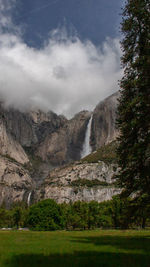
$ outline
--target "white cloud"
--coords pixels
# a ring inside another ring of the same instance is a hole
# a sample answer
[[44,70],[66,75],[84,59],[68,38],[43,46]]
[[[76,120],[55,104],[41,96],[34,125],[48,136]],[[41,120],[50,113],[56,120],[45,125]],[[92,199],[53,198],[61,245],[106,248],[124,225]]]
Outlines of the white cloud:
[[[44,110],[52,110],[57,113],[62,113],[70,117],[75,113],[83,109],[92,109],[100,101],[118,89],[118,80],[121,76],[120,63],[120,48],[118,39],[107,39],[103,46],[98,48],[93,45],[90,41],[83,42],[76,37],[70,39],[64,30],[55,30],[50,35],[49,40],[42,49],[35,49],[27,46],[17,34],[1,31],[0,36],[0,97],[9,106],[15,106],[16,108],[23,109],[34,107],[40,108]],[[12,20],[9,17],[7,22]],[[2,23],[0,19],[0,24]]]
[[16,3],[16,0],[0,0],[0,31],[1,31],[5,28],[7,28],[7,30],[10,28],[12,28],[11,13],[12,10]]

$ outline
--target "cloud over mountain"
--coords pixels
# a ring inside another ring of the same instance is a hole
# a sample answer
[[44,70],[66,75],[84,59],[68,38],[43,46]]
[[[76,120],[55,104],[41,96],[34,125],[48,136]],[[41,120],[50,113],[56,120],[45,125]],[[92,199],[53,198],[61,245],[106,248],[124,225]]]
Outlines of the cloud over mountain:
[[82,109],[92,109],[98,102],[118,89],[118,80],[121,76],[120,63],[120,47],[118,39],[107,39],[101,47],[96,47],[89,41],[84,42],[75,36],[68,36],[65,29],[56,29],[50,33],[49,40],[42,48],[37,49],[27,46],[24,42],[17,27],[13,29],[13,24],[10,15],[10,4],[5,10],[4,1],[0,0],[1,7],[0,32],[0,98],[5,102],[7,106],[13,106],[20,109],[26,109],[32,107],[40,108],[44,110],[52,110],[58,113],[62,113],[68,116],[71,116]]

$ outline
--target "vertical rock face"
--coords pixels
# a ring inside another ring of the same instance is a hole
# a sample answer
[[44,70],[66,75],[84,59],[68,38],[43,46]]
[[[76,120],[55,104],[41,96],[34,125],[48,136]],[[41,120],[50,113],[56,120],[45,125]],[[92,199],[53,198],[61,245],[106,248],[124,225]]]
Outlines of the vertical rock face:
[[[17,150],[15,147],[18,146],[18,150],[20,155],[21,160],[18,162],[24,163],[28,160],[23,149],[29,147],[35,155],[39,156],[43,161],[47,161],[55,165],[61,165],[74,160],[78,160],[81,158],[81,154],[86,135],[88,122],[91,116],[91,113],[87,111],[83,111],[74,116],[71,120],[67,120],[64,116],[59,116],[52,112],[45,113],[39,110],[24,113],[13,109],[5,110],[0,106],[1,120],[1,126],[3,123],[3,132],[7,132],[8,139],[14,140],[7,143],[11,143],[10,147],[14,147],[14,153],[12,153],[12,149],[10,149],[4,153],[4,147],[0,149],[0,153],[4,154],[8,151],[8,155],[14,158],[18,161]],[[90,136],[90,143],[92,150],[96,150],[103,145],[115,139],[118,133],[115,126],[117,102],[118,93],[114,94],[98,104],[93,113],[92,124]],[[6,141],[2,142],[6,144]],[[16,154],[15,158],[13,154]]]
[[66,117],[61,116],[57,116],[55,113],[51,112],[45,113],[39,110],[27,112],[24,113],[13,109],[7,110],[1,109],[1,113],[3,113],[3,116],[5,120],[6,126],[6,127],[18,142],[23,146],[28,147],[35,146],[45,139],[46,135],[55,131],[59,128],[63,126],[63,124],[68,120],[64,118]]
[[120,193],[120,189],[116,189],[113,183],[113,177],[117,169],[115,164],[107,164],[103,162],[97,163],[83,163],[71,165],[53,170],[45,180],[39,191],[37,193],[37,199],[41,200],[49,198],[55,199],[59,203],[65,202],[67,203],[71,201],[74,202],[78,200],[88,202],[94,200],[100,202],[111,199],[113,195]]
[[93,149],[93,151],[98,149],[99,148],[103,145],[108,143],[112,141],[116,138],[118,134],[118,130],[116,128],[115,124],[116,120],[117,100],[119,96],[119,94],[117,91],[116,93],[112,95],[103,101],[98,104],[95,109],[93,113],[92,129],[91,136],[91,145]]
[[8,208],[12,203],[12,202],[23,201],[27,202],[27,197],[32,188],[33,183],[31,178],[26,170],[20,165],[0,156],[0,205],[4,202]]
[[[85,111],[80,112],[74,116],[71,120],[67,120],[64,116],[59,116],[51,111],[47,113],[37,110],[27,112],[23,112],[13,109],[6,110],[0,103],[0,204],[4,201],[8,206],[15,201],[22,201],[30,202],[34,194],[32,190],[33,187],[37,188],[41,185],[42,181],[55,166],[63,165],[69,162],[80,160],[87,131],[88,130],[88,137],[89,147],[91,146],[93,151],[115,139],[118,133],[115,126],[118,92],[99,103],[93,112]],[[60,187],[59,182],[54,186],[48,186],[39,193],[44,192],[44,198],[50,197],[57,198],[61,197],[59,201],[82,200],[96,200],[100,201],[108,199],[117,191],[111,187],[103,188],[99,185],[90,188],[82,186],[78,188],[65,182],[70,176],[69,172],[65,177],[64,184]],[[83,165],[82,171],[77,172],[76,181],[84,172],[84,176],[90,176],[90,169],[93,176],[98,177],[98,167],[92,165],[88,166]],[[24,163],[30,170],[30,175],[23,167]],[[88,126],[91,121],[91,132]],[[91,114],[94,115],[90,122]],[[107,171],[112,174],[112,169]],[[88,169],[88,174],[84,171]],[[108,169],[105,165],[104,170]],[[36,185],[32,182],[35,181]]]
[[22,147],[11,135],[6,129],[4,122],[0,117],[0,154],[2,155],[9,156],[9,157],[14,159],[18,162],[22,164],[24,164],[28,162],[29,160],[25,152]]
[[43,142],[42,142],[37,150],[37,155],[41,157],[44,160],[48,160],[54,164],[59,165],[59,164],[63,164],[73,160],[77,160],[80,159],[80,154],[83,144],[85,136],[86,129],[91,113],[87,111],[83,111],[83,112],[78,113],[74,118],[66,122],[63,127],[60,128],[56,131],[51,134],[49,134]]

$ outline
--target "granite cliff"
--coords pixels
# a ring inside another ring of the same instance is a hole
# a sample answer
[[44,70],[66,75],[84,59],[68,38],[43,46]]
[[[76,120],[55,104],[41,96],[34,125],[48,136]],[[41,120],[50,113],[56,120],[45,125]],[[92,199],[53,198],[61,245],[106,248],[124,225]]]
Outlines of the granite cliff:
[[82,148],[85,136],[86,128],[91,115],[91,113],[87,111],[83,111],[75,115],[75,117],[68,121],[61,127],[56,131],[51,134],[47,135],[45,139],[40,145],[37,150],[37,155],[42,158],[42,160],[46,161],[48,160],[52,163],[56,165],[61,165],[71,161],[78,160],[80,159],[80,155]]
[[93,115],[92,127],[91,134],[91,145],[93,149],[93,151],[97,149],[105,144],[107,144],[112,141],[115,140],[118,135],[118,131],[116,128],[115,124],[116,120],[117,100],[119,96],[119,93],[117,92],[107,98],[103,101],[98,104],[94,110]]
[[100,161],[97,163],[84,163],[78,162],[72,165],[67,166],[53,170],[45,180],[40,189],[38,193],[37,199],[40,200],[50,198],[55,199],[59,203],[65,202],[67,203],[71,201],[74,202],[78,200],[88,202],[94,200],[100,202],[105,201],[111,199],[113,195],[117,194],[121,191],[115,188],[113,178],[115,173],[117,169],[116,164],[108,164],[104,162]]
[[[9,205],[13,201],[27,201],[29,195],[32,191],[32,198],[35,202],[39,199],[50,197],[55,198],[58,202],[67,201],[74,201],[78,199],[88,201],[92,199],[99,201],[109,199],[117,192],[112,183],[110,178],[115,174],[113,170],[114,166],[107,163],[99,162],[87,164],[80,161],[80,164],[75,163],[74,167],[60,167],[69,163],[80,160],[87,129],[91,117],[92,115],[91,132],[89,136],[89,141],[93,151],[115,139],[118,133],[115,127],[116,113],[118,93],[116,93],[99,103],[93,112],[83,111],[75,115],[72,119],[68,120],[63,115],[59,116],[51,111],[46,113],[39,110],[24,112],[19,111],[12,108],[6,109],[0,103],[0,160],[1,168],[0,177],[1,181],[0,198],[0,203],[5,202]],[[70,174],[71,176],[71,182],[67,181]],[[106,180],[102,179],[103,174]],[[70,168],[73,168],[72,172]]]
[[28,197],[29,193],[33,187],[33,183],[32,179],[27,171],[18,163],[4,157],[0,156],[0,204],[1,206],[4,202],[8,208],[13,202],[23,201],[27,202]]

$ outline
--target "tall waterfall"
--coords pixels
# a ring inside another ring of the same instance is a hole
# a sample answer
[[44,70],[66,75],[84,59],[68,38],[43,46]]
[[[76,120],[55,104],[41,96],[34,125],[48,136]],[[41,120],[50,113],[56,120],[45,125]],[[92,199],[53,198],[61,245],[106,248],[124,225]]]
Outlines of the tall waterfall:
[[92,152],[92,147],[90,145],[91,127],[92,123],[93,115],[92,115],[88,123],[86,131],[85,138],[83,145],[82,151],[81,154],[81,158],[83,158]]
[[28,196],[27,203],[29,207],[30,203],[32,191],[31,191]]

